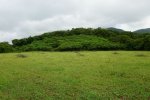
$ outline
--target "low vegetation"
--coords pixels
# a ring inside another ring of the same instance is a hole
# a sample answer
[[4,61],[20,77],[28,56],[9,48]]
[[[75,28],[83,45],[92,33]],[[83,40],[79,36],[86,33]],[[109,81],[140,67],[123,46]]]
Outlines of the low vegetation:
[[23,54],[17,54],[16,56],[19,58],[26,58],[27,56]]
[[[61,100],[121,100],[149,100],[150,98],[150,56],[150,52],[141,51],[111,51],[87,52],[83,52],[76,51],[72,52],[40,52],[16,53],[0,54],[0,74],[1,72],[0,79],[0,100]],[[146,54],[148,56],[142,56]]]

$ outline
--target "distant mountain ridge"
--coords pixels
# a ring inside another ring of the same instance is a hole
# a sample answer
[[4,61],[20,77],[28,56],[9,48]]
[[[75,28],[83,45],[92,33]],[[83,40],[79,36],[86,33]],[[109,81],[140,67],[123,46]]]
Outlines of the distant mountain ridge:
[[[146,29],[140,29],[132,32],[135,33],[150,33],[150,28],[144,28]],[[122,29],[111,27],[105,29],[107,29],[107,30],[119,32],[129,32]]]
[[125,30],[117,28],[111,27],[107,28],[106,29],[108,30],[120,32],[125,32]]
[[146,28],[144,29],[140,29],[133,32],[137,33],[150,33],[150,28]]

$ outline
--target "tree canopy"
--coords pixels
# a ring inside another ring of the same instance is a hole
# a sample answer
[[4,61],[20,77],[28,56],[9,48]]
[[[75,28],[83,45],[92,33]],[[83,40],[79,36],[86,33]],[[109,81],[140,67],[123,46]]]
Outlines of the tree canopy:
[[150,50],[150,33],[140,34],[132,32],[122,31],[114,30],[99,28],[94,29],[92,28],[74,28],[71,30],[60,31],[48,32],[38,36],[31,37],[20,39],[16,39],[12,40],[12,45],[11,45],[6,42],[4,42],[0,43],[0,52],[9,52],[28,51],[67,51],[86,50]]

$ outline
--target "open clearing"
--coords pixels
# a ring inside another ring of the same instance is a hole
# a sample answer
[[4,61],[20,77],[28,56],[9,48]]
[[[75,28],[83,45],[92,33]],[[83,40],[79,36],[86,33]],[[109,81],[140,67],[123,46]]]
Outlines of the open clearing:
[[59,99],[70,100],[74,99],[75,100],[83,100],[116,99],[124,99],[145,100],[150,99],[150,52],[138,51],[96,51],[98,52],[92,51],[94,52],[38,52],[16,53],[0,54],[0,100],[51,100],[55,99],[55,100]]

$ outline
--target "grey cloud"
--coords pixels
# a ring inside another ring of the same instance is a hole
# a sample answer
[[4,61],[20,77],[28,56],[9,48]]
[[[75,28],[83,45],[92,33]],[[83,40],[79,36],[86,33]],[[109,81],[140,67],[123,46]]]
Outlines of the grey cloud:
[[134,29],[149,27],[150,25],[150,1],[148,0],[0,0],[0,41],[9,41],[15,38],[20,38],[37,35],[42,33],[43,32],[58,30],[63,29],[70,29],[74,27],[115,27],[122,28],[128,30],[136,30]]

